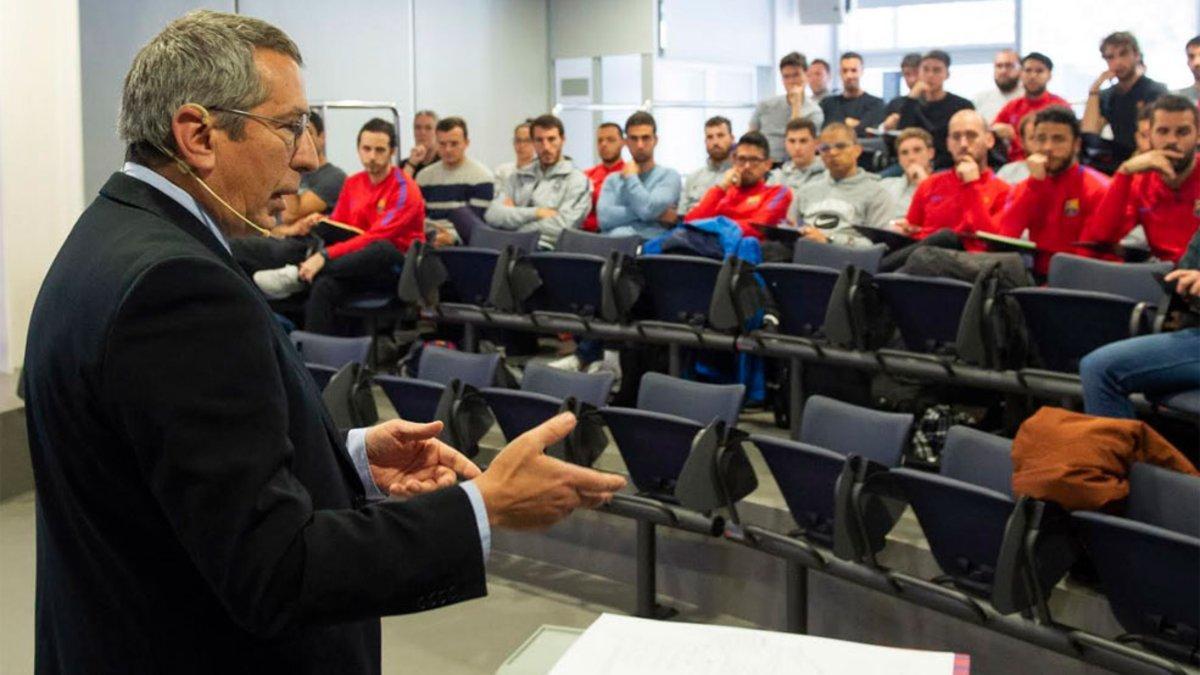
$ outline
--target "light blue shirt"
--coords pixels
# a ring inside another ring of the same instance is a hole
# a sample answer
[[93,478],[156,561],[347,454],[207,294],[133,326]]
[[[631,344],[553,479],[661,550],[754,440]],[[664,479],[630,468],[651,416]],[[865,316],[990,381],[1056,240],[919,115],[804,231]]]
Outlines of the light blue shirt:
[[[180,204],[208,228],[227,251],[231,251],[229,243],[214,221],[195,198],[160,174],[142,165],[127,161],[121,170],[124,174],[145,182]],[[346,442],[347,449],[368,499],[378,500],[386,497],[371,478],[366,449],[365,427],[348,431]],[[488,559],[490,552],[491,534],[485,505],[478,487],[468,480],[460,485],[467,495],[473,509],[480,538],[484,561]]]
[[620,173],[611,174],[604,181],[597,203],[596,212],[600,231],[606,234],[619,235],[633,232],[647,240],[665,234],[667,227],[657,220],[665,211],[678,205],[681,193],[681,178],[676,170],[655,165],[650,171],[631,176]]

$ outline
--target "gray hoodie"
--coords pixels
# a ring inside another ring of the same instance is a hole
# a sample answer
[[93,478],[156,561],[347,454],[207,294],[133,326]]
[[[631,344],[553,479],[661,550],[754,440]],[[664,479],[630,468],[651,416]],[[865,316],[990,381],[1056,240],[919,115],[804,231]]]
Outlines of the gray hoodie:
[[[488,224],[501,229],[522,231],[535,230],[540,231],[539,244],[541,248],[552,248],[563,229],[578,228],[592,207],[590,183],[582,172],[574,168],[570,160],[564,158],[544,171],[539,161],[517,169],[504,182],[498,182],[494,198],[484,214]],[[538,219],[535,212],[539,208],[551,208],[558,212],[554,217]],[[512,206],[505,204],[505,200],[512,200]]]
[[788,220],[798,224],[820,228],[832,243],[853,246],[868,246],[872,243],[852,228],[853,224],[884,228],[891,219],[895,208],[893,199],[880,183],[879,176],[860,170],[842,180],[834,180],[828,173],[809,182],[797,191],[788,212]]

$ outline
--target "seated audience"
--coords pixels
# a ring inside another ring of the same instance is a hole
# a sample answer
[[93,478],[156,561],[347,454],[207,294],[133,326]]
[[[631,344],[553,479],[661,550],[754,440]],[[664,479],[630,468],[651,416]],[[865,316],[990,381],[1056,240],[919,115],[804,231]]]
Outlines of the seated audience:
[[422,171],[415,179],[425,200],[427,239],[437,247],[460,243],[460,237],[454,225],[449,219],[453,211],[468,206],[481,219],[493,197],[494,187],[494,176],[486,166],[466,155],[470,143],[466,122],[460,117],[448,117],[438,121],[436,128],[437,147],[440,160]]
[[776,164],[782,163],[786,158],[784,138],[786,125],[791,119],[802,118],[809,119],[819,128],[823,122],[823,114],[820,107],[805,92],[807,60],[801,53],[792,52],[782,57],[779,67],[785,94],[768,98],[759,102],[749,122],[750,130],[760,132],[766,139],[773,151],[769,158]]
[[1135,150],[1134,154],[1142,154],[1152,149],[1150,139],[1151,119],[1153,115],[1153,107],[1150,105],[1146,105],[1138,112],[1135,140]]
[[358,151],[364,170],[347,178],[330,220],[362,229],[363,233],[331,245],[311,255],[299,264],[255,273],[254,280],[268,298],[282,298],[302,290],[305,284],[312,284],[305,310],[305,330],[328,334],[336,332],[336,306],[351,292],[375,290],[394,290],[396,279],[395,268],[403,263],[403,256],[413,241],[424,241],[425,202],[414,181],[392,163],[396,148],[396,129],[390,122],[375,118],[365,123],[358,135]]
[[655,165],[654,152],[657,142],[657,127],[654,117],[648,113],[639,111],[628,117],[625,127],[625,141],[632,159],[620,172],[610,175],[603,184],[597,207],[600,232],[615,236],[635,234],[646,240],[662,235],[679,220],[677,210],[681,188],[681,178],[676,170]]
[[993,62],[993,76],[994,86],[977,94],[973,100],[974,107],[987,120],[993,120],[999,112],[1008,102],[1021,96],[1023,92],[1020,81],[1021,64],[1019,55],[1012,47],[1001,50],[995,54]]
[[721,116],[714,116],[706,121],[704,127],[707,158],[705,165],[697,169],[686,177],[679,207],[679,215],[684,215],[698,203],[712,186],[716,185],[731,167],[730,155],[734,141],[730,120]]
[[1194,80],[1193,84],[1186,86],[1172,93],[1188,98],[1200,106],[1200,35],[1190,39],[1185,47],[1187,57],[1188,65]]
[[911,127],[919,127],[928,131],[934,138],[936,151],[934,167],[940,169],[952,166],[952,155],[947,149],[946,139],[949,120],[959,111],[973,108],[971,101],[944,90],[944,84],[950,75],[950,56],[942,50],[933,50],[922,56],[920,63],[920,78],[904,98],[899,111],[891,114],[884,122],[883,127],[890,129],[901,129]]
[[1047,91],[1047,85],[1051,78],[1053,63],[1050,58],[1038,52],[1031,52],[1022,59],[1021,79],[1025,94],[1008,102],[993,119],[992,128],[994,134],[1001,139],[1008,142],[1008,161],[1016,161],[1024,158],[1025,154],[1021,136],[1017,132],[1017,127],[1026,116],[1053,105],[1069,107],[1069,103],[1061,97]]
[[771,172],[767,180],[768,184],[785,185],[794,192],[807,183],[821,176],[825,171],[825,165],[816,159],[817,153],[817,130],[811,120],[801,118],[788,121],[785,138],[789,160]]
[[[1200,331],[1193,316],[1182,319],[1180,330],[1140,336],[1105,345],[1085,356],[1079,365],[1085,411],[1089,414],[1110,417],[1135,419],[1136,415],[1128,396],[1134,393],[1143,393],[1151,397],[1200,388]],[[1178,295],[1193,299],[1200,297],[1200,232],[1194,234],[1177,268],[1165,277],[1173,284]]]
[[823,176],[797,190],[788,213],[788,221],[803,227],[802,236],[815,241],[855,246],[869,246],[872,242],[851,227],[857,224],[883,228],[892,218],[895,208],[892,198],[881,185],[879,177],[860,169],[856,162],[863,151],[852,128],[840,123],[825,125],[820,136],[821,159],[827,170]]
[[512,142],[515,157],[514,161],[504,163],[496,167],[494,173],[496,186],[493,193],[499,191],[499,186],[507,182],[512,174],[519,168],[526,168],[531,167],[536,158],[533,148],[530,125],[532,120],[526,119],[514,128]]
[[[900,73],[907,91],[911,91],[919,79],[922,54],[915,52],[904,54],[899,65]],[[890,129],[898,129],[899,114],[905,103],[905,94],[900,94],[891,98],[886,104],[883,116],[885,121],[880,123]],[[887,126],[888,119],[892,120],[891,126]],[[896,117],[892,118],[893,113]]]
[[410,151],[409,157],[403,162],[402,167],[406,174],[415,178],[418,173],[438,160],[438,153],[435,135],[435,127],[438,121],[438,115],[431,110],[421,110],[415,114],[413,122],[414,144]]
[[[309,112],[309,132],[317,151],[318,169],[301,175],[299,190],[295,196],[289,195],[284,197],[285,207],[281,217],[283,223],[289,224],[314,213],[321,213],[327,215],[332,212],[347,174],[340,168],[328,161],[326,153],[326,137],[323,120],[317,112]],[[277,231],[272,234],[287,236],[291,233],[285,231]]]
[[703,199],[685,215],[685,221],[690,221],[721,216],[727,217],[737,222],[745,235],[764,238],[762,230],[754,225],[775,225],[784,220],[793,195],[787,187],[779,185],[769,185],[763,182],[771,166],[769,143],[761,133],[752,130],[741,137],[734,151],[733,166],[722,177],[719,183],[708,190]]
[[[949,121],[947,141],[954,164],[953,169],[939,171],[920,183],[914,195],[906,219],[897,224],[901,230],[918,239],[924,239],[937,232],[947,230],[961,237],[966,250],[983,250],[984,246],[969,236],[978,230],[991,230],[993,221],[1004,207],[1010,187],[994,176],[986,162],[987,155],[995,141],[983,119],[975,110],[960,110]],[[949,243],[948,235],[939,235],[939,239],[945,237]]]
[[625,145],[625,139],[621,126],[613,122],[604,122],[596,129],[596,148],[600,163],[583,171],[584,175],[589,179],[592,207],[584,221],[582,227],[585,231],[594,232],[598,231],[598,224],[596,207],[603,184],[609,176],[621,172],[626,165],[621,156],[622,149]]
[[[1166,87],[1143,74],[1142,56],[1137,40],[1131,33],[1122,31],[1107,35],[1101,42],[1100,52],[1108,67],[1091,85],[1081,127],[1084,134],[1100,134],[1106,124],[1111,126],[1113,150],[1116,162],[1122,162],[1130,157],[1135,149],[1136,120],[1139,109],[1167,93]],[[1118,81],[1104,90],[1100,88],[1114,78]]]
[[[1015,185],[1029,177],[1029,170],[1028,165],[1024,160],[1008,161],[996,171],[996,177],[1011,185]],[[1034,130],[1034,124],[1036,113],[1031,113],[1020,119],[1017,125],[1018,134],[1022,140],[1022,147],[1027,152],[1037,152]]]
[[829,64],[823,59],[818,58],[813,60],[808,66],[806,70],[806,77],[811,95],[811,100],[818,105],[830,94],[829,87],[828,88],[831,71]]
[[923,129],[914,127],[902,130],[896,140],[896,147],[899,165],[904,175],[882,178],[880,184],[892,198],[894,210],[890,219],[903,219],[907,213],[918,185],[931,174],[934,151],[932,136]]
[[537,161],[528,167],[519,168],[495,195],[485,214],[485,220],[491,225],[501,229],[525,231],[535,230],[540,233],[539,244],[541,248],[552,249],[563,229],[578,228],[591,208],[591,198],[588,180],[570,161],[562,156],[562,149],[565,138],[562,122],[555,116],[547,114],[532,120],[531,130]]
[[861,80],[864,62],[860,54],[851,51],[843,54],[840,60],[840,72],[843,88],[841,93],[823,98],[820,103],[826,125],[836,122],[845,124],[855,130],[859,136],[865,135],[867,127],[876,127],[883,119],[884,103],[881,99],[868,93],[861,88]]
[[1034,272],[1041,277],[1047,275],[1050,258],[1055,252],[1086,253],[1071,244],[1080,241],[1084,224],[1098,209],[1108,185],[1107,177],[1091,168],[1080,165],[1077,158],[1081,145],[1081,134],[1078,120],[1068,107],[1053,106],[1036,113],[1034,119],[1035,151],[1025,159],[1031,176],[1014,187],[999,220],[997,231],[1004,236],[1019,237],[1028,230],[1028,238],[1039,246],[1034,261]]
[[1178,261],[1200,224],[1200,172],[1195,171],[1197,143],[1198,110],[1195,104],[1183,97],[1167,94],[1152,105],[1150,128],[1151,151],[1131,157],[1120,165],[1099,208],[1087,222],[1083,236],[1086,241],[1116,244],[1137,224],[1142,224],[1151,252],[1161,260]]

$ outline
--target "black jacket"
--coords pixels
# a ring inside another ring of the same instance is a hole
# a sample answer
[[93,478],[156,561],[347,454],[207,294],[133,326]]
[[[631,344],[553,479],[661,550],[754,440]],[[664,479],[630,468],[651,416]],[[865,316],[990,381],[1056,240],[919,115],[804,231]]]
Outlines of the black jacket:
[[24,373],[28,428],[38,496],[36,659],[39,673],[263,672],[366,673],[379,671],[379,616],[428,609],[486,594],[482,554],[474,514],[464,490],[452,488],[406,502],[365,503],[362,486],[312,379],[257,290],[206,227],[172,199],[135,178],[116,173],[78,220],[48,273],[32,314]]

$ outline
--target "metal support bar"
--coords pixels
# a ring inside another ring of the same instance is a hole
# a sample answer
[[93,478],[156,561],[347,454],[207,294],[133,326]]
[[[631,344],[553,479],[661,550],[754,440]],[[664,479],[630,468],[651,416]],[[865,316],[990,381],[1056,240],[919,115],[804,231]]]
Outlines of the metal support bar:
[[656,577],[656,524],[639,519],[636,523],[636,607],[635,616],[644,618],[665,619],[675,615],[677,611],[657,604]]
[[478,326],[472,323],[468,323],[463,325],[463,350],[467,352],[478,352],[478,347],[477,343],[478,339],[477,336]]
[[795,561],[786,560],[786,630],[791,633],[808,634],[808,568]]
[[800,433],[800,423],[803,410],[803,360],[794,357],[789,360],[789,401],[789,435],[791,439],[798,440]]
[[668,346],[669,365],[668,372],[672,377],[681,377],[682,366],[681,345],[673,343]]

